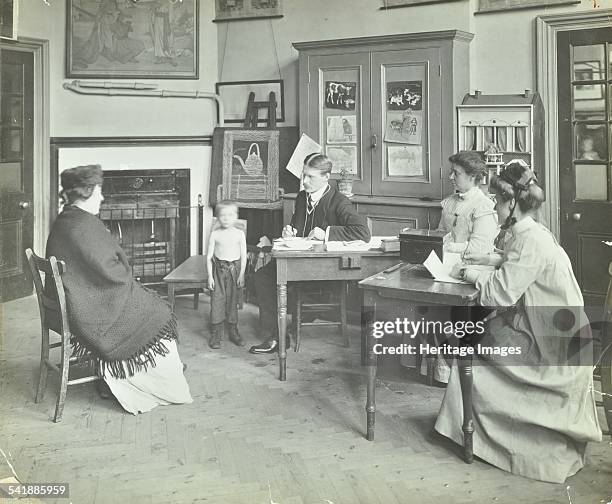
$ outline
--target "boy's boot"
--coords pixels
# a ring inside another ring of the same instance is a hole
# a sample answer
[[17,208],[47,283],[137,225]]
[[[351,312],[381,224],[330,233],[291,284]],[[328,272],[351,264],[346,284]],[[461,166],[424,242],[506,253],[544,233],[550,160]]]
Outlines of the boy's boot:
[[245,342],[239,333],[238,328],[236,323],[228,323],[229,336],[229,340],[233,343],[238,346],[244,346]]
[[212,324],[212,331],[211,335],[209,339],[209,344],[210,348],[215,349],[219,349],[221,346],[221,342],[223,335],[223,323]]

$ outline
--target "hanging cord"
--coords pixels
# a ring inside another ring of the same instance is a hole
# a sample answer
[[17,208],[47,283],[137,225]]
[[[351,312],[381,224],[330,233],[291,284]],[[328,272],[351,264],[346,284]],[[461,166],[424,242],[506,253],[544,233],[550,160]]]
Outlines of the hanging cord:
[[231,28],[231,23],[226,23],[227,26],[225,39],[224,41],[223,50],[222,54],[220,71],[219,80],[221,83],[223,80],[223,73],[225,58],[227,44],[229,36],[230,26]]
[[273,42],[276,61],[279,79],[282,80],[281,68],[280,67],[279,58],[277,50],[277,46],[276,41],[273,25],[271,19],[268,20],[272,35]]

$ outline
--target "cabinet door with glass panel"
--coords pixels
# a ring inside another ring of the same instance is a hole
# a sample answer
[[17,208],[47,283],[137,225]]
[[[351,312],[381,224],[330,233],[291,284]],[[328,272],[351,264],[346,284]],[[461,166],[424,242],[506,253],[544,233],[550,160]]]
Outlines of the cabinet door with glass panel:
[[396,51],[372,52],[372,194],[377,195],[440,198],[441,192],[440,170],[442,165],[441,152],[441,87],[439,50],[435,48]]
[[321,146],[333,164],[332,177],[349,176],[353,179],[353,193],[358,194],[371,194],[371,158],[369,143],[364,149],[364,142],[369,141],[370,110],[370,91],[369,86],[370,76],[369,53],[356,53],[322,55],[309,58],[308,76],[311,82],[316,78],[317,85],[309,85],[309,96],[308,131]]

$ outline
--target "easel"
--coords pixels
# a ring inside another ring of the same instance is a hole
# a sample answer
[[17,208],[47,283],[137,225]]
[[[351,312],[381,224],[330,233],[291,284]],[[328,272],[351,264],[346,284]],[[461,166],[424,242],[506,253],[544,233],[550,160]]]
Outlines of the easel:
[[247,110],[244,122],[244,127],[256,129],[258,128],[259,113],[259,109],[267,109],[268,113],[267,122],[267,128],[276,128],[276,110],[277,104],[275,94],[272,90],[269,94],[269,101],[255,101],[255,93],[251,92],[248,99]]

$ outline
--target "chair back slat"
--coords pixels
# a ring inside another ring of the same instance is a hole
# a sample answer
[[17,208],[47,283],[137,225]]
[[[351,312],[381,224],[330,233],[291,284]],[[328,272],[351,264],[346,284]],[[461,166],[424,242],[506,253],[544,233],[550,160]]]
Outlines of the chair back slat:
[[[66,267],[64,261],[59,261],[53,256],[48,259],[44,259],[38,256],[28,247],[26,254],[32,274],[37,295],[42,327],[47,327],[64,336],[70,335],[66,306],[65,293],[61,276],[66,271]],[[41,276],[41,272],[45,273],[44,284]]]

